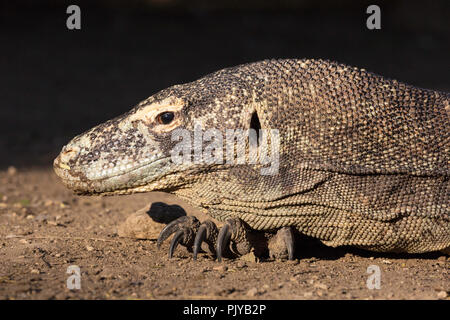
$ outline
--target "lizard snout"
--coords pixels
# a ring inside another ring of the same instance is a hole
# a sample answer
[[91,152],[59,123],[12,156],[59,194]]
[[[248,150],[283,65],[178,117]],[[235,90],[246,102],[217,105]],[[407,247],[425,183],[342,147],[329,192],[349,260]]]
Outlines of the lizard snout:
[[70,166],[68,164],[70,161],[75,159],[79,156],[80,149],[74,146],[69,147],[65,146],[62,150],[60,154],[58,156],[54,161],[54,166],[58,167],[63,169],[70,170]]

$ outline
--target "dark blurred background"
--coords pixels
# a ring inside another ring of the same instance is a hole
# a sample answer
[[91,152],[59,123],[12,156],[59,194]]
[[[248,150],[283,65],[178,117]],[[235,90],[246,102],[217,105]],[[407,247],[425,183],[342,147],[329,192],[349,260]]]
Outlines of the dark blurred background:
[[[446,91],[450,90],[449,68],[450,36],[450,0],[418,1],[408,0],[372,1],[232,1],[220,0],[74,1],[19,1],[0,1],[0,37],[1,41],[0,70],[0,170],[12,165],[18,167],[50,166],[53,159],[68,140],[87,129],[128,110],[137,103],[159,90],[174,84],[191,81],[221,68],[268,58],[325,58],[364,68],[379,74],[418,86]],[[81,30],[71,31],[66,28],[66,9],[71,3],[81,6]],[[381,30],[367,30],[366,25],[366,9],[371,3],[381,6]]]

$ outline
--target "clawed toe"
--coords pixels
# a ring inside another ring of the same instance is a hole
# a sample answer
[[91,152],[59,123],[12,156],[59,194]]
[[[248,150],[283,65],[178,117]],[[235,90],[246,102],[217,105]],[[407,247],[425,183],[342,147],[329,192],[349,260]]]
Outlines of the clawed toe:
[[293,229],[290,227],[284,227],[279,229],[275,235],[275,236],[271,238],[268,245],[269,249],[270,256],[273,258],[286,258],[286,254],[289,260],[294,260],[295,248],[295,239]]
[[201,224],[199,228],[194,241],[193,250],[193,259],[197,261],[197,255],[201,248],[203,242],[207,243],[210,252],[214,252],[214,245],[216,242],[218,233],[218,229],[214,222],[207,220]]
[[222,260],[222,256],[225,248],[229,246],[230,239],[232,234],[231,233],[230,229],[231,227],[229,223],[226,223],[220,230],[218,236],[217,246],[216,251],[217,259],[220,263]]
[[216,251],[218,262],[222,261],[223,254],[230,248],[231,252],[237,255],[244,255],[250,252],[252,247],[249,238],[249,231],[241,220],[237,218],[230,218],[225,221],[224,226],[220,230],[218,235]]
[[171,241],[169,249],[169,258],[173,257],[173,253],[178,245],[181,244],[185,246],[189,249],[192,248],[194,241],[194,237],[198,230],[200,225],[200,223],[195,217],[191,216],[183,216],[173,221],[163,228],[157,240],[158,249],[162,244],[170,235],[175,234]]

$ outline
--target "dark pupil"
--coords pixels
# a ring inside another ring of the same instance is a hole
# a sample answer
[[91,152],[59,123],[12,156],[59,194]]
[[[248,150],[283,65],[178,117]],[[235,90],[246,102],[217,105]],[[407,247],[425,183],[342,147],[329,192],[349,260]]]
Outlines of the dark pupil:
[[175,115],[171,112],[165,112],[161,114],[160,118],[162,123],[164,124],[168,124],[173,120],[174,116]]

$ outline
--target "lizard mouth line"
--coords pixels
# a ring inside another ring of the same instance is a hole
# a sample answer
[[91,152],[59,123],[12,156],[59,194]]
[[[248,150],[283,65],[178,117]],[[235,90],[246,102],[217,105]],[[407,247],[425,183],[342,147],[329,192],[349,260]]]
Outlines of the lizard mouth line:
[[160,166],[160,164],[166,163],[169,157],[165,157],[157,160],[145,163],[141,163],[140,165],[123,170],[115,172],[112,174],[108,175],[108,170],[113,170],[119,168],[118,166],[113,168],[104,169],[100,170],[95,168],[89,171],[81,170],[73,166],[71,167],[59,161],[55,163],[55,168],[58,175],[64,180],[68,182],[74,182],[83,183],[83,181],[96,182],[101,182],[116,178],[123,176],[129,175],[136,171],[148,169],[151,170],[153,166],[156,171]]
[[[144,169],[153,167],[158,168],[158,164],[164,163],[171,158],[165,157],[160,159],[145,163],[145,162],[133,167],[128,167],[124,170],[120,170],[114,173],[114,171],[121,167],[117,166],[113,168],[102,170],[98,172],[94,170],[88,175],[92,176],[88,180],[95,181],[101,181],[111,179],[117,177],[123,176],[139,170],[144,170]],[[114,170],[112,174],[108,174],[108,170]]]

